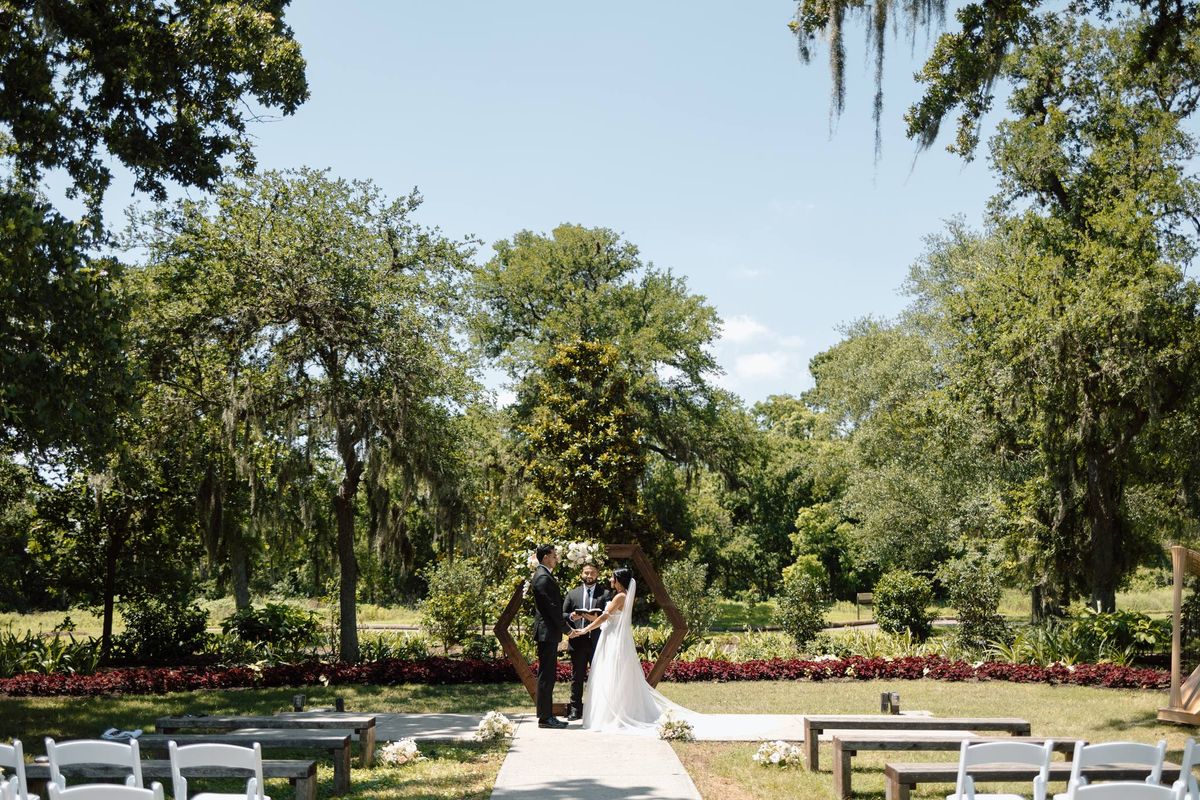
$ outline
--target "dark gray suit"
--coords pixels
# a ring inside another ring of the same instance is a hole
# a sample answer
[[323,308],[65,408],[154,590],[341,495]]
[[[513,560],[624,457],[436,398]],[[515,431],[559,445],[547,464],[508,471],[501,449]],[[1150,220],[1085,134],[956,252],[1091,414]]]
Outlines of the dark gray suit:
[[[601,630],[597,629],[586,636],[571,638],[568,643],[572,664],[571,705],[582,716],[582,703],[584,684]],[[590,604],[585,604],[587,587],[582,584],[569,591],[563,604],[563,615],[569,619],[569,615],[576,610],[594,608],[603,609],[610,598],[610,592],[598,582],[592,586],[592,600]],[[574,628],[583,628],[589,623],[586,619],[568,623]]]

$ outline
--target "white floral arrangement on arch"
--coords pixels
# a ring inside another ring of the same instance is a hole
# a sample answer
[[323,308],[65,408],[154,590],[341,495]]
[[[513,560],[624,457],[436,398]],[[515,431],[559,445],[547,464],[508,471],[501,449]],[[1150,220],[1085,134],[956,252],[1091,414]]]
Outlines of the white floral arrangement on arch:
[[382,764],[390,766],[399,766],[422,760],[425,758],[420,752],[416,741],[412,738],[403,738],[388,743],[379,748],[377,758]]
[[801,765],[803,761],[803,754],[800,747],[781,740],[762,742],[752,759],[762,766],[776,766],[782,768]]
[[513,737],[515,731],[515,724],[501,713],[493,710],[486,713],[474,732],[474,739],[481,742]]
[[693,725],[689,721],[676,717],[672,711],[668,710],[656,721],[659,738],[664,740],[687,741],[693,741],[695,737]]
[[564,557],[571,569],[580,569],[587,564],[599,565],[603,562],[605,553],[603,545],[595,542],[581,541],[566,543],[562,548]]

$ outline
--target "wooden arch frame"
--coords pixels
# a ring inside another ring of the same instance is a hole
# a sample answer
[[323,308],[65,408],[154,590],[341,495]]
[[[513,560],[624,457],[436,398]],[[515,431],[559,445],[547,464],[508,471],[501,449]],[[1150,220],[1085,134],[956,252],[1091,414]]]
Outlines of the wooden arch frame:
[[[647,678],[648,683],[653,687],[658,684],[681,645],[688,631],[687,623],[669,595],[657,571],[637,544],[615,544],[606,546],[606,553],[609,559],[632,561],[637,573],[647,584],[657,603],[672,625],[672,632]],[[515,586],[509,602],[495,624],[493,630],[506,655],[532,699],[536,700],[536,679],[528,662],[518,648],[515,641],[509,631],[509,627],[519,613],[524,593],[524,580]],[[565,704],[555,704],[554,714],[565,713]]]
[[1193,725],[1200,724],[1200,668],[1196,669],[1186,680],[1182,681],[1182,616],[1183,584],[1187,575],[1200,575],[1200,552],[1181,546],[1171,546],[1173,570],[1173,597],[1171,683],[1168,706],[1158,710],[1158,720]]

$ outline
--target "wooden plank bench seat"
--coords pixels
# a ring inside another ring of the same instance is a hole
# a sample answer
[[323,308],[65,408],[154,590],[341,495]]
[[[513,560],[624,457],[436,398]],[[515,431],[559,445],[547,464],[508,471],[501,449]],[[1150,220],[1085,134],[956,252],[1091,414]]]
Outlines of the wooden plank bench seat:
[[312,750],[328,752],[332,758],[334,773],[334,793],[340,795],[348,792],[350,787],[351,736],[343,733],[301,730],[236,730],[238,731],[189,734],[146,734],[138,739],[140,748],[145,752],[166,751],[170,740],[180,745],[200,743],[216,743],[249,746],[255,742],[259,743],[264,752],[270,750]]
[[156,732],[166,734],[189,730],[218,731],[229,731],[247,728],[314,729],[351,729],[358,736],[361,746],[362,766],[369,767],[374,765],[376,742],[376,715],[345,712],[301,712],[270,715],[188,715],[160,717],[156,721]]
[[[316,800],[316,762],[311,760],[283,759],[264,759],[262,763],[264,778],[287,779],[295,788],[295,800]],[[120,780],[128,774],[128,770],[118,767],[106,765],[81,765],[63,765],[62,772],[69,778],[78,778],[94,780]],[[170,761],[163,760],[142,760],[141,767],[144,781],[159,781],[170,791],[171,772]],[[223,778],[228,777],[250,777],[249,771],[233,768],[211,767],[199,767],[182,770],[185,777]],[[37,762],[26,765],[26,775],[31,784],[35,782],[44,783],[49,780],[49,764]],[[44,797],[45,791],[37,791]]]
[[999,717],[932,717],[909,715],[807,715],[802,718],[806,762],[808,770],[815,771],[818,767],[818,740],[821,733],[832,730],[929,731],[992,731],[1027,737],[1031,732],[1030,723],[1024,719]]
[[[889,763],[885,765],[885,800],[909,800],[911,791],[920,783],[956,783],[958,762],[935,762],[931,763]],[[972,767],[971,774],[985,781],[1031,781],[1038,773],[1037,768],[1025,765]],[[1081,772],[1090,779],[1101,780],[1144,780],[1150,770],[1144,766],[1117,766],[1084,767]],[[1072,763],[1064,761],[1051,762],[1049,773],[1049,780],[1065,783],[1070,779]],[[1179,778],[1180,768],[1177,764],[1164,763],[1162,774],[1162,783],[1169,785]]]
[[[832,737],[833,749],[833,778],[835,795],[843,800],[852,797],[851,779],[852,759],[859,751],[958,751],[964,739],[976,743],[994,741],[1021,741],[1042,745],[1047,738],[1013,737],[979,737],[967,732],[906,732],[896,731],[877,734],[836,734]],[[1053,750],[1067,754],[1068,759],[1073,755],[1076,739],[1053,739]]]

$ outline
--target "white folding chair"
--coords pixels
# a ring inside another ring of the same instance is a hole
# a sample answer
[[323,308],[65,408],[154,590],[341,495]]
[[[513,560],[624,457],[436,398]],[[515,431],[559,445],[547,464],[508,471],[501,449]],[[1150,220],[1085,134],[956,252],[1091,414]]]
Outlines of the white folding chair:
[[1187,800],[1200,800],[1200,786],[1197,782],[1193,769],[1200,754],[1197,750],[1195,738],[1189,737],[1186,741],[1180,765],[1181,769],[1178,783],[1183,783]]
[[1091,785],[1083,784],[1072,784],[1066,796],[1072,800],[1184,800],[1186,793],[1183,782],[1176,782],[1175,786],[1169,787],[1137,781],[1119,781]]
[[1071,774],[1068,785],[1068,792],[1054,795],[1054,800],[1068,800],[1070,786],[1076,784],[1080,786],[1088,785],[1089,781],[1081,772],[1083,768],[1104,765],[1138,765],[1148,767],[1150,771],[1144,783],[1157,786],[1161,784],[1162,769],[1166,751],[1166,740],[1162,740],[1156,745],[1131,742],[1109,742],[1092,744],[1076,743],[1073,757]]
[[54,783],[61,789],[67,789],[67,783],[60,769],[65,766],[98,764],[128,768],[130,773],[125,779],[125,785],[137,788],[143,788],[143,783],[139,745],[135,738],[125,742],[102,740],[75,740],[58,743],[53,739],[47,736],[45,743],[50,769],[50,783]]
[[8,783],[16,785],[10,786],[15,800],[40,800],[39,795],[28,793],[23,747],[20,739],[14,739],[11,745],[0,745],[0,769],[13,771],[13,777],[9,778]]
[[[246,800],[271,800],[264,793],[261,748],[256,741],[251,748],[226,744],[204,743],[182,746],[173,741],[168,741],[172,778],[174,800]],[[187,780],[181,772],[186,769],[207,766],[227,767],[252,771],[244,794],[211,792],[188,795]]]
[[0,778],[0,800],[15,800],[15,782],[13,782]]
[[47,787],[50,800],[164,800],[163,786],[155,781],[149,789],[118,784],[87,784],[63,789],[53,782],[48,782]]
[[1005,793],[977,793],[972,775],[972,768],[990,765],[1025,765],[1039,768],[1039,772],[1033,780],[1033,800],[1045,800],[1053,742],[1048,740],[1042,745],[1026,742],[986,742],[973,744],[969,741],[963,741],[960,751],[960,759],[955,792],[947,796],[947,800],[1025,800],[1024,795]]

